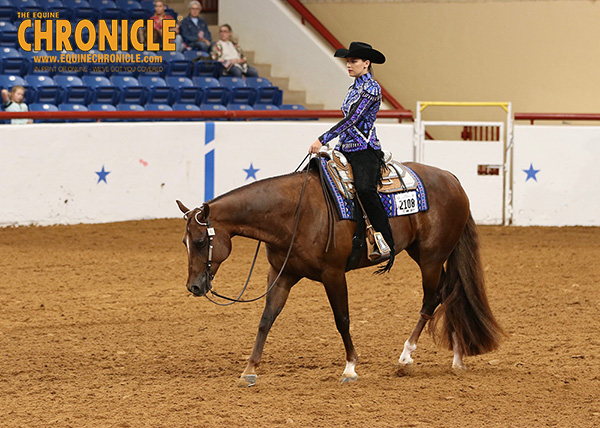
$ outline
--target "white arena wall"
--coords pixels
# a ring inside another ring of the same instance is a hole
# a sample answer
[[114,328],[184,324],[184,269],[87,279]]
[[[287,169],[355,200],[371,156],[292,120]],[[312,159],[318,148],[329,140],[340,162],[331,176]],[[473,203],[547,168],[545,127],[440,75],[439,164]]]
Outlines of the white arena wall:
[[[199,205],[206,200],[258,179],[292,172],[304,157],[311,142],[331,126],[331,122],[296,121],[224,122],[180,122],[7,125],[0,127],[0,226],[96,223],[143,219],[179,217],[180,213],[174,202],[178,198],[189,206]],[[596,163],[600,156],[600,127],[517,125],[514,134],[513,202],[513,224],[522,226],[535,225],[577,225],[600,226],[600,192],[597,187],[600,177]],[[497,193],[478,190],[483,188],[480,182],[490,178],[474,174],[478,161],[470,158],[468,153],[475,153],[479,142],[462,142],[456,151],[444,147],[444,162],[470,173],[455,172],[468,192],[476,222],[486,223],[487,218],[477,218],[483,207],[498,204]],[[413,128],[411,124],[386,124],[377,127],[383,146],[401,160],[413,160]]]

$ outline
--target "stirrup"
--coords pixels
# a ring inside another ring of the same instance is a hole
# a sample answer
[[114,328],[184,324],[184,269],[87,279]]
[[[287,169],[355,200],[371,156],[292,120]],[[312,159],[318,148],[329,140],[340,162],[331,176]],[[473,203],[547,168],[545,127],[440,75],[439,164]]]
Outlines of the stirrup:
[[373,236],[375,245],[370,249],[368,256],[369,260],[373,262],[376,261],[379,263],[386,260],[390,258],[391,251],[389,246],[385,240],[380,232],[374,232]]

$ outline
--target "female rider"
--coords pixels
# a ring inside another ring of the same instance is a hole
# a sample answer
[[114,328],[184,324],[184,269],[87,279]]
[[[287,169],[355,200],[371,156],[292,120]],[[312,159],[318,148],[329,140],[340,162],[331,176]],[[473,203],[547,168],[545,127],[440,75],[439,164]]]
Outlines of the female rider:
[[317,153],[323,145],[335,138],[340,137],[336,149],[343,153],[352,166],[355,189],[371,223],[376,231],[381,233],[390,250],[389,254],[382,251],[379,261],[383,261],[389,257],[389,261],[382,271],[389,271],[394,261],[394,241],[387,214],[377,192],[377,187],[381,179],[381,168],[383,164],[383,156],[374,125],[381,102],[381,88],[371,75],[371,63],[381,64],[385,62],[385,56],[370,45],[362,42],[351,42],[349,49],[338,49],[333,56],[345,58],[349,75],[355,78],[342,104],[343,119],[322,135],[310,146],[309,153]]

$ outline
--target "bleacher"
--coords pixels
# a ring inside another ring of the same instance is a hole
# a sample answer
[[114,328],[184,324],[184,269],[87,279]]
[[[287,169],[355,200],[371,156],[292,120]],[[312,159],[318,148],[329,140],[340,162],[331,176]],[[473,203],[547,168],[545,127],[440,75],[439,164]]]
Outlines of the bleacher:
[[[31,111],[106,111],[239,110],[258,110],[303,109],[297,105],[282,105],[283,91],[274,85],[266,78],[258,77],[241,79],[222,75],[222,65],[197,51],[171,52],[134,51],[124,52],[99,52],[98,43],[89,51],[58,52],[41,50],[28,52],[20,48],[17,38],[17,30],[22,18],[18,18],[17,12],[59,12],[60,19],[71,19],[73,30],[80,19],[89,19],[98,27],[98,19],[146,19],[153,15],[153,2],[149,0],[138,1],[132,0],[75,0],[0,0],[0,87],[9,90],[17,84],[26,87],[25,101]],[[65,53],[82,54],[138,54],[151,57],[160,62],[128,63],[41,63],[33,58],[53,55],[60,59],[60,55]],[[33,27],[25,31],[25,40],[33,46],[34,36]],[[175,11],[167,10],[168,14],[177,17]],[[75,48],[74,37],[71,37],[71,45]]]

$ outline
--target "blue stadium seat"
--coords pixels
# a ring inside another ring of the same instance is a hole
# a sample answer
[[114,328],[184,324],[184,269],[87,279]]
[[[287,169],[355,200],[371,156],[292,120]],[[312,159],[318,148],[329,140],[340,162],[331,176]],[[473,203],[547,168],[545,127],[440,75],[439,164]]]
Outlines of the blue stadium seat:
[[140,86],[138,81],[136,78],[129,76],[114,75],[110,77],[110,81],[116,86],[121,88],[133,86]]
[[[144,107],[142,105],[136,104],[123,104],[119,103],[121,104],[117,104],[116,109],[118,111],[145,111]],[[143,121],[146,119],[121,119],[121,120],[126,122],[139,121]]]
[[0,88],[4,88],[8,90],[10,90],[13,86],[18,85],[27,86],[26,82],[22,77],[14,75],[0,75]]
[[175,111],[199,111],[200,109],[199,105],[193,104],[180,103],[177,103],[173,104],[172,109]]
[[204,90],[203,104],[218,104],[227,105],[229,101],[231,93],[227,88],[219,87],[209,87]]
[[60,7],[60,8],[64,7],[64,4],[62,0],[38,0],[38,4],[43,8],[47,10],[49,10],[55,7]]
[[262,104],[272,104],[278,106],[282,104],[283,93],[284,92],[274,85],[270,87],[263,87],[258,89],[258,96],[256,102]]
[[144,107],[142,105],[134,104],[126,104],[121,103],[117,104],[116,109],[118,111],[145,111]]
[[53,104],[43,103],[34,103],[29,106],[30,111],[51,111],[55,112],[59,110],[57,106]]
[[76,104],[86,105],[90,103],[93,94],[93,90],[83,83],[83,82],[79,77],[70,75],[56,75],[54,78],[55,83],[63,88],[63,92],[62,103],[78,105]]
[[[59,108],[54,104],[42,103],[34,103],[29,106],[29,111],[42,111],[57,112]],[[35,119],[34,122],[37,123],[56,123],[63,122],[62,120],[58,120],[54,119],[48,120]]]
[[116,3],[118,8],[122,9],[129,20],[143,19],[148,18],[154,13],[154,6],[150,12],[142,8],[141,4],[137,1],[133,0],[117,0]]
[[251,87],[258,89],[262,87],[268,87],[273,86],[271,82],[267,79],[262,77],[247,77],[246,80],[246,86]]
[[206,104],[204,103],[199,106],[200,108],[200,110],[210,110],[223,111],[227,111],[227,107],[221,104]]
[[231,90],[235,89],[233,88],[245,87],[247,86],[245,81],[243,78],[237,77],[225,76],[219,78],[219,82],[221,86],[226,87]]
[[[0,32],[7,31],[17,31],[17,26],[16,26],[11,22],[7,20],[0,20]],[[2,1],[2,0],[0,0],[0,6],[7,6],[11,4],[8,0],[4,0],[4,5]]]
[[253,88],[245,87],[236,87],[231,90],[231,96],[228,103],[241,104],[245,104],[252,105],[256,102],[257,96],[257,90]]
[[88,105],[88,110],[91,111],[116,111],[116,107],[114,105],[110,104],[97,103],[93,103]]
[[[144,106],[144,107],[146,111],[171,111],[173,110],[171,106],[166,104],[156,103],[149,103]],[[171,120],[173,119],[151,119],[154,121],[162,121]]]
[[166,70],[167,70],[166,74],[169,76],[176,76],[189,77],[191,73],[191,65],[190,61],[183,59],[172,59],[167,63]]
[[44,75],[28,75],[24,78],[28,86],[36,91],[35,103],[45,103],[58,104],[61,98],[62,88],[56,84],[51,77]]
[[[84,112],[89,110],[85,105],[74,103],[63,103],[58,106],[58,111],[77,112]],[[96,120],[87,118],[85,119],[71,119],[65,120],[66,123],[85,122],[93,122]]]
[[150,76],[146,75],[139,75],[138,80],[139,84],[148,88],[160,87],[164,87],[168,86],[164,79],[160,77],[151,75]]
[[18,46],[18,32],[15,30],[1,30],[0,28],[0,46],[3,46],[14,47]]
[[72,19],[78,20],[87,19],[95,23],[98,18],[98,10],[90,6],[89,2],[86,0],[63,0],[64,7],[71,9],[73,12]]
[[167,104],[169,105],[173,103],[175,94],[175,90],[170,87],[166,84],[165,80],[160,77],[154,76],[139,76],[138,80],[141,85],[149,89],[149,96],[148,103],[159,104]]
[[11,5],[0,5],[0,20],[12,22],[16,19],[17,8],[15,6]]
[[252,111],[253,109],[251,105],[240,103],[231,103],[227,105],[227,109],[229,110],[238,111]]
[[168,86],[170,86],[176,89],[178,89],[184,87],[193,87],[195,86],[192,80],[186,77],[182,76],[167,76],[165,80]]
[[203,76],[219,78],[222,73],[222,66],[220,62],[216,61],[204,61],[202,60],[194,63],[193,69],[192,76]]
[[[90,6],[98,10],[98,18],[108,20],[116,19],[120,19],[123,15],[123,11],[117,7],[115,3],[111,0],[90,0]],[[119,27],[119,34],[120,32],[120,25]]]
[[61,103],[58,107],[59,112],[60,111],[88,111],[87,107],[85,105],[72,103]]
[[306,110],[306,109],[303,105],[297,104],[281,104],[279,107],[280,110]]
[[181,87],[175,90],[174,103],[192,104],[199,105],[203,102],[204,98],[204,89],[200,88],[192,86],[193,87]]
[[272,104],[260,104],[258,103],[253,105],[254,110],[265,111],[279,111],[280,109],[276,106]]
[[21,10],[25,9],[27,7],[40,7],[39,3],[35,0],[12,0],[12,4],[16,7]]
[[155,11],[154,4],[154,0],[143,0],[139,2],[142,8],[148,12],[149,12],[152,14],[154,14],[154,9]]
[[57,85],[67,88],[65,87],[74,86],[82,86],[84,85],[82,80],[77,76],[60,74],[58,74],[54,77],[54,81]]
[[21,76],[25,75],[28,69],[29,61],[25,58],[19,57],[7,57],[0,59],[0,74],[20,75]]
[[200,57],[205,60],[212,60],[209,53],[203,51],[191,50],[185,50],[183,53],[184,59],[191,61],[198,59]]
[[194,84],[199,87],[205,89],[211,87],[219,87],[221,86],[219,82],[220,81],[213,77],[201,76],[199,76],[192,79]]
[[13,47],[0,47],[0,60],[4,59],[5,58],[20,58],[22,57],[19,51]]
[[161,51],[157,54],[163,58],[163,65],[167,64],[169,61],[174,60],[186,60],[186,58],[183,53],[174,51]]
[[137,79],[129,76],[117,76],[113,75],[110,79],[113,84],[121,89],[122,93],[119,102],[121,104],[131,104],[144,105],[147,100],[149,92],[147,88],[140,85]]
[[116,104],[120,98],[121,90],[112,84],[109,79],[103,76],[91,75],[82,76],[82,81],[94,91],[91,99],[91,103],[98,104]]

